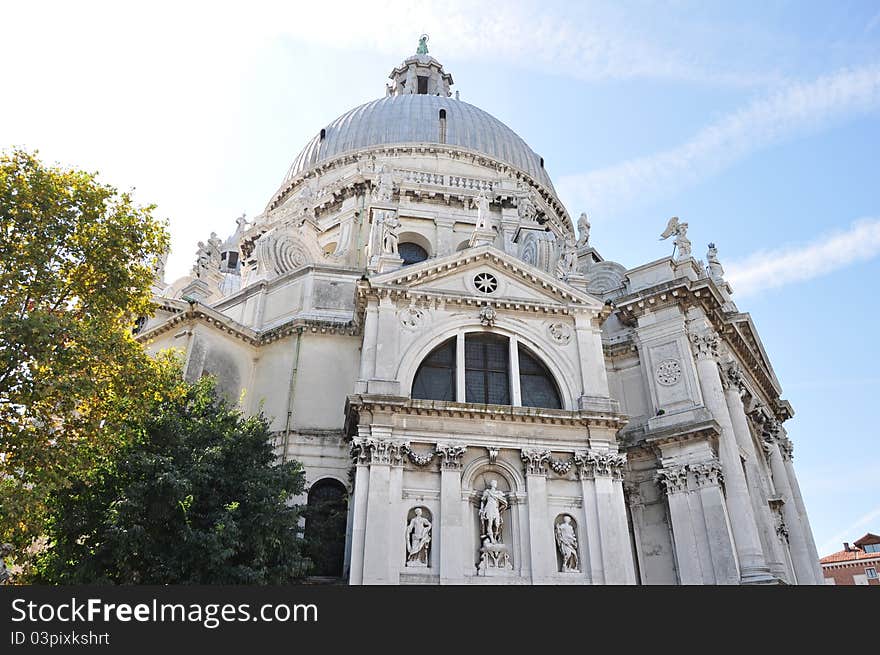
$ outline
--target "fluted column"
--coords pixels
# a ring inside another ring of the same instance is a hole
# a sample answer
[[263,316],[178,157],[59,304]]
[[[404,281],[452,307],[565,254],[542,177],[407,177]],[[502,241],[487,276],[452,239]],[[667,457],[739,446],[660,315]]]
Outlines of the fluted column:
[[689,335],[693,348],[704,404],[721,428],[719,439],[719,455],[724,475],[724,486],[729,517],[739,564],[741,581],[745,583],[756,583],[773,581],[764,557],[756,522],[734,432],[717,365],[718,336],[706,324],[700,325],[701,321],[692,321],[689,327]]
[[[758,485],[761,478],[758,468],[758,457],[748,424],[742,397],[744,385],[741,369],[734,360],[722,365],[721,376],[727,405],[738,447],[746,453],[746,467],[752,480],[754,485]],[[760,487],[749,491],[759,532],[759,537],[763,536],[762,542],[766,561],[775,577],[785,578],[784,552],[777,538],[775,523],[766,496],[762,496]]]
[[818,584],[807,540],[805,536],[786,467],[778,442],[778,426],[773,418],[767,422],[764,437],[768,447],[768,456],[774,484],[777,492],[783,499],[782,508],[783,518],[788,530],[789,546],[797,583],[803,585]]
[[467,446],[444,444],[438,444],[436,450],[441,466],[440,515],[441,546],[440,551],[440,584],[461,584],[464,572],[463,556],[464,550],[462,545],[465,536],[461,494],[461,481],[462,459]]

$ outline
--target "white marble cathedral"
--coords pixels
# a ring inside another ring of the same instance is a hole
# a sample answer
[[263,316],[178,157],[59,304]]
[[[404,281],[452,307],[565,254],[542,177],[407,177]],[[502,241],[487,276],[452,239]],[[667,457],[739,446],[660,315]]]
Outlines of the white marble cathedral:
[[453,77],[428,53],[424,36],[416,54],[392,70],[385,96],[351,110],[328,124],[300,152],[262,214],[249,221],[242,217],[232,237],[202,242],[192,274],[168,286],[156,277],[157,314],[142,323],[137,336],[151,352],[171,347],[185,351],[187,377],[215,374],[222,394],[270,418],[280,458],[304,463],[309,502],[335,500],[347,508],[347,520],[337,523],[338,543],[319,568],[352,584],[818,584],[823,576],[792,462],[792,445],[782,425],[792,414],[749,315],[738,310],[711,244],[707,264],[692,258],[685,223],[672,219],[662,237],[674,236],[676,254],[630,269],[602,257],[591,244],[586,214],[574,225],[539,157],[511,128],[450,92]]

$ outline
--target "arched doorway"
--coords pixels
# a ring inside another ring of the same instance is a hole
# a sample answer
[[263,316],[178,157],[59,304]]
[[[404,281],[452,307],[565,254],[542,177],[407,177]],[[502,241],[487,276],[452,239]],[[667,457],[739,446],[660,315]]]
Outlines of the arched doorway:
[[337,480],[330,478],[324,478],[314,483],[309,490],[305,518],[305,554],[314,564],[310,575],[326,577],[342,577],[345,544],[348,495],[343,484]]

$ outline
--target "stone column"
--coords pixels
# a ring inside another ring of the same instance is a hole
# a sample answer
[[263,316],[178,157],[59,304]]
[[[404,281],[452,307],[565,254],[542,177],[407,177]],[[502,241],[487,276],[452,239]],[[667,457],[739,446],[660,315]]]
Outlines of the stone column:
[[575,452],[575,462],[578,466],[584,495],[584,506],[587,522],[591,576],[594,584],[636,584],[630,536],[626,520],[626,509],[622,485],[622,470],[626,460],[623,455],[590,451]]
[[765,583],[773,581],[763,554],[759,535],[731,419],[727,406],[717,364],[718,337],[702,319],[689,322],[689,337],[692,344],[704,404],[721,428],[719,439],[719,456],[723,470],[728,512],[738,558],[742,583]]
[[436,449],[441,465],[441,479],[439,528],[441,535],[439,572],[440,584],[461,584],[464,575],[463,550],[462,546],[465,535],[461,495],[461,479],[462,459],[467,446],[444,444],[438,444]]
[[799,526],[804,534],[808,553],[811,561],[816,584],[824,584],[824,575],[819,562],[819,557],[803,499],[793,465],[793,444],[786,438],[781,450],[792,493],[800,518]]
[[367,505],[369,494],[369,452],[365,445],[367,439],[369,435],[369,428],[365,426],[358,426],[360,436],[355,439],[352,444],[352,453],[356,466],[354,486],[351,547],[350,546],[349,584],[354,585],[363,584],[363,571]]
[[705,522],[705,538],[715,577],[716,584],[739,584],[740,576],[732,549],[729,517],[721,487],[722,481],[722,464],[716,459],[688,465]]
[[528,525],[531,568],[531,576],[533,584],[543,584],[552,583],[551,577],[556,568],[556,558],[552,522],[548,516],[548,506],[546,469],[550,456],[550,451],[545,449],[522,449],[521,454],[525,467],[528,502]]
[[744,387],[742,372],[736,361],[730,361],[722,367],[722,381],[726,401],[738,447],[745,452],[747,460],[746,465],[748,471],[747,482],[750,477],[754,486],[749,490],[753,508],[767,563],[773,574],[780,579],[785,577],[784,555],[776,534],[775,523],[768,502],[768,498],[763,492],[760,473],[758,469],[758,456],[751,434],[742,398]]
[[404,541],[401,537],[405,532],[407,513],[403,503],[403,482],[404,460],[406,452],[409,446],[408,442],[394,441],[391,446],[390,461],[390,478],[389,533],[387,539],[387,545],[388,569],[391,576],[391,584],[399,584],[399,569],[405,566],[406,559],[406,550],[404,546]]
[[656,480],[665,491],[667,498],[679,579],[681,585],[698,585],[704,583],[704,575],[702,570],[700,553],[698,547],[687,497],[688,491],[688,475],[687,466],[680,465],[668,465],[658,470]]
[[803,585],[818,584],[821,579],[817,580],[809,545],[805,535],[786,467],[778,441],[778,426],[774,420],[770,420],[768,430],[765,434],[765,440],[768,445],[768,456],[775,488],[778,494],[782,496],[782,508],[783,518],[788,530],[789,545],[797,583]]
[[[391,500],[390,468],[392,451],[392,442],[386,438],[378,438],[372,436],[363,444],[368,449],[370,458],[369,479],[369,493],[367,503],[367,517],[364,541],[363,570],[363,584],[396,584],[398,580],[392,580],[387,551],[391,524],[390,510]],[[378,432],[390,435],[390,428],[380,428],[372,425],[371,432],[374,436]]]

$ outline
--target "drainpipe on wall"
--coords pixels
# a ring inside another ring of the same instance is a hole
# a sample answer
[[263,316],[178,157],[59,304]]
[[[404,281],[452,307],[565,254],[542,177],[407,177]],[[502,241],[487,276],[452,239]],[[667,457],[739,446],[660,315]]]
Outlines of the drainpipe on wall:
[[295,393],[295,388],[298,372],[298,367],[301,345],[302,328],[297,328],[296,333],[294,362],[290,380],[287,407],[287,412],[282,457],[282,463],[287,462],[292,417],[293,413],[293,405]]

